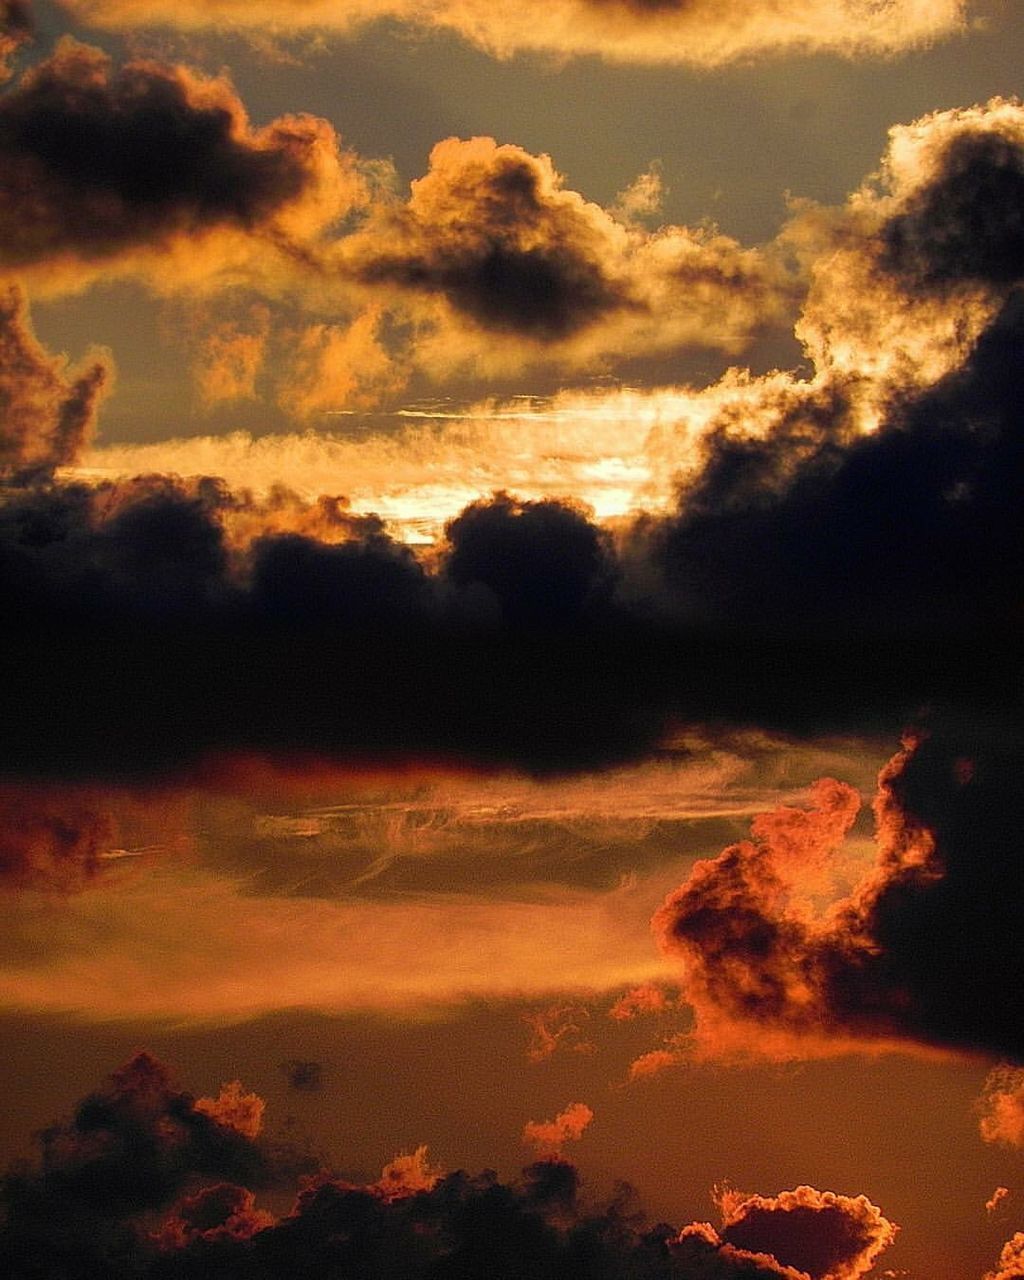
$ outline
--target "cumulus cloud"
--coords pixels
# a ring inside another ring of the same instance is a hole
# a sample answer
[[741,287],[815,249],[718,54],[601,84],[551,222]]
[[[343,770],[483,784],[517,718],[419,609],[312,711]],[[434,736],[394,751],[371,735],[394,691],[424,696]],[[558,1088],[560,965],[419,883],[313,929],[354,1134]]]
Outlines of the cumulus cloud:
[[577,1102],[571,1104],[550,1121],[543,1122],[529,1121],[524,1128],[522,1137],[523,1143],[534,1147],[540,1159],[560,1159],[562,1148],[566,1142],[579,1140],[593,1119],[593,1110],[584,1103]]
[[881,1253],[895,1240],[896,1228],[864,1195],[853,1198],[804,1186],[774,1197],[751,1196],[729,1190],[720,1197],[723,1221],[720,1237],[723,1243],[748,1252],[767,1254],[783,1266],[810,1276],[812,1280],[854,1280],[871,1270]]
[[[570,1275],[585,1280],[658,1280],[670,1274],[684,1280],[738,1280],[742,1277],[803,1280],[857,1280],[891,1240],[895,1229],[865,1197],[852,1198],[802,1187],[775,1197],[728,1195],[722,1198],[723,1227],[650,1225],[628,1186],[604,1201],[588,1195],[575,1166],[552,1156],[525,1167],[519,1178],[502,1183],[493,1172],[444,1174],[429,1164],[424,1146],[389,1163],[378,1181],[360,1186],[325,1169],[303,1177],[301,1165],[212,1118],[175,1087],[165,1066],[142,1052],[78,1105],[72,1118],[40,1134],[40,1160],[11,1170],[0,1184],[0,1261],[13,1280],[50,1275],[101,1274],[114,1280],[192,1280],[201,1276],[255,1274],[277,1280],[300,1274],[394,1274],[413,1280],[449,1274]],[[253,1189],[287,1177],[300,1180],[293,1207],[278,1216],[258,1207]],[[559,1118],[569,1128],[583,1129],[590,1113],[578,1103]]]
[[137,271],[151,282],[176,287],[218,274],[228,279],[246,262],[256,271],[253,242],[264,258],[273,258],[275,248],[310,238],[362,194],[362,183],[341,155],[333,128],[310,116],[283,117],[255,130],[227,80],[205,78],[183,67],[142,60],[116,67],[102,51],[64,37],[51,56],[30,69],[0,99],[0,226],[3,230],[0,262],[40,289],[76,288],[118,270]]
[[986,1212],[990,1214],[995,1213],[1001,1204],[1010,1197],[1011,1193],[1010,1189],[1004,1186],[1000,1185],[994,1189],[992,1194],[986,1202],[985,1205]]
[[380,19],[393,19],[421,27],[452,30],[497,56],[506,57],[526,49],[566,56],[598,54],[612,61],[678,63],[713,66],[739,58],[782,52],[835,51],[849,56],[886,54],[932,42],[964,28],[965,0],[888,0],[867,5],[859,0],[805,0],[782,8],[765,0],[753,4],[723,6],[710,0],[555,0],[547,5],[534,0],[513,10],[496,10],[482,0],[449,0],[426,7],[411,0],[303,0],[282,14],[279,6],[260,0],[242,6],[235,0],[186,0],[61,0],[79,20],[112,27],[159,25],[236,28],[261,27],[279,31],[322,29],[350,30]]
[[1024,1275],[1024,1233],[1019,1232],[1003,1245],[995,1270],[985,1273],[984,1280],[1020,1280]]
[[196,1111],[209,1116],[218,1124],[231,1129],[250,1139],[258,1138],[261,1130],[265,1101],[255,1093],[244,1093],[242,1083],[238,1080],[224,1084],[217,1098],[201,1097],[194,1102]]
[[[818,907],[800,893],[799,877],[776,859],[770,836],[732,846],[714,860],[698,863],[686,884],[669,898],[654,919],[664,948],[684,961],[684,991],[697,1010],[696,1041],[711,1053],[738,1049],[795,1056],[891,1045],[899,1042],[1021,1055],[1018,1002],[994,980],[1022,963],[1007,901],[1016,897],[1018,872],[1012,853],[1014,824],[1021,819],[1015,777],[1020,765],[1020,737],[1011,730],[968,731],[937,727],[908,745],[882,772],[875,805],[877,860],[846,895]],[[994,1141],[1015,1141],[1019,1125],[1016,1072],[991,1076],[982,1105],[983,1135]]]
[[425,302],[419,318],[429,329],[417,336],[417,359],[434,369],[473,357],[478,367],[553,356],[582,364],[598,355],[656,351],[696,345],[739,350],[759,326],[779,322],[788,312],[798,288],[777,259],[708,228],[665,227],[651,233],[568,190],[549,159],[482,136],[468,140],[446,139],[432,149],[428,174],[414,182],[406,204],[381,203],[365,226],[336,246],[342,272],[408,305],[419,294]]

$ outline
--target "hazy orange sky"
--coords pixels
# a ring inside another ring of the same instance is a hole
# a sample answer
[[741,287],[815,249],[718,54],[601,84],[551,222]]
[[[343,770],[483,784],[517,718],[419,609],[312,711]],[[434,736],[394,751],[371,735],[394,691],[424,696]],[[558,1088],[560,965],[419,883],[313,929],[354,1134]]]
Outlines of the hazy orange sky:
[[853,1280],[868,1275],[960,1280],[1024,1278],[1024,950],[1021,943],[1021,372],[1024,367],[1024,35],[1014,0],[687,0],[290,0],[0,0],[0,550],[8,660],[0,697],[0,1052],[4,1067],[0,1271],[16,1280],[349,1277],[353,1280]]

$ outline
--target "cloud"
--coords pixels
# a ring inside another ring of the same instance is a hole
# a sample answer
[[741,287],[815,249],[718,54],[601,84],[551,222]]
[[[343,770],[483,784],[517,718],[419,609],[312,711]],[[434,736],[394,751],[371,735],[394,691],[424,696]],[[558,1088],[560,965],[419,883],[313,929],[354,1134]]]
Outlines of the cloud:
[[99,404],[108,389],[113,367],[109,355],[95,350],[77,367],[69,368],[67,358],[51,356],[34,335],[24,293],[14,285],[0,290],[0,466],[0,476],[6,479],[48,474],[58,467],[74,462],[94,432]]
[[427,1157],[428,1149],[422,1144],[412,1152],[398,1155],[383,1168],[380,1180],[369,1187],[386,1200],[391,1201],[431,1191],[444,1176],[443,1170],[430,1164]]
[[[0,915],[9,955],[0,968],[0,1003],[7,1009],[73,1013],[90,1020],[170,1019],[182,1025],[237,1021],[285,1010],[417,1016],[474,1000],[554,1001],[566,992],[599,992],[665,976],[669,965],[652,950],[648,926],[649,897],[635,888],[600,892],[554,889],[500,902],[491,894],[414,893],[382,900],[251,894],[242,878],[199,872],[168,861],[150,866],[146,875],[108,875],[83,893],[53,901],[25,894],[0,896]],[[386,937],[402,939],[402,946],[384,946]],[[191,940],[186,950],[174,945],[185,935]]]
[[417,315],[424,330],[415,337],[416,359],[432,371],[469,359],[497,368],[525,359],[586,363],[599,355],[645,353],[687,346],[714,346],[739,351],[758,327],[780,322],[800,289],[778,257],[742,246],[711,228],[664,227],[653,234],[568,190],[549,159],[485,137],[445,139],[433,148],[427,174],[414,182],[407,203],[381,202],[363,227],[336,244],[337,269],[400,305],[424,299]]
[[1001,1185],[996,1187],[985,1205],[986,1212],[990,1214],[994,1213],[998,1208],[1011,1194],[1010,1189]]
[[497,10],[480,0],[449,0],[426,7],[409,0],[303,0],[282,14],[280,6],[261,0],[242,6],[231,0],[177,2],[163,0],[62,0],[64,7],[80,20],[117,28],[150,25],[236,28],[262,27],[283,32],[317,29],[348,31],[380,19],[395,19],[416,27],[449,29],[501,58],[529,49],[564,56],[598,54],[611,61],[670,63],[715,66],[740,58],[784,52],[834,51],[850,56],[879,55],[925,44],[963,30],[966,5],[960,0],[939,0],[928,5],[915,0],[890,0],[865,6],[852,0],[806,0],[782,9],[766,0],[750,5],[723,6],[707,0],[557,0],[545,5],[533,0],[512,10]]
[[289,1087],[299,1092],[318,1092],[322,1090],[324,1073],[322,1064],[313,1060],[292,1059],[280,1064],[280,1068],[288,1081]]
[[[419,556],[335,495],[320,501],[231,492],[209,478],[8,489],[0,514],[0,581],[22,612],[8,639],[23,678],[0,694],[1,725],[0,763],[10,770],[115,776],[190,770],[223,753],[311,755],[352,763],[438,760],[555,773],[650,756],[682,725],[753,726],[784,734],[897,733],[925,703],[966,715],[998,704],[1013,683],[1021,557],[1015,483],[1021,472],[1018,414],[1024,306],[1005,278],[969,279],[962,289],[930,284],[917,264],[884,265],[884,230],[947,183],[949,148],[958,137],[1017,138],[1021,108],[995,103],[962,117],[946,112],[894,133],[882,186],[823,216],[825,244],[806,316],[814,377],[732,378],[682,404],[681,448],[646,444],[651,463],[684,464],[674,506],[605,527],[579,504],[499,491],[451,516],[439,544]],[[605,230],[604,214],[559,187],[550,168],[516,148],[451,145],[407,206],[398,206],[394,250],[403,256],[411,209],[452,236],[455,264],[483,238],[534,228],[575,262]],[[445,472],[457,498],[470,489],[463,450]],[[870,345],[904,353],[903,365],[861,364]],[[892,320],[923,345],[906,347],[887,326]],[[315,443],[307,467],[336,456]],[[172,724],[168,734],[151,735],[149,723]]]
[[1024,1146],[1024,1070],[1003,1064],[993,1069],[987,1077],[982,1095],[977,1105],[980,1115],[979,1130],[984,1141],[1015,1147]]
[[529,1121],[524,1128],[522,1138],[523,1143],[534,1147],[540,1159],[559,1160],[565,1142],[579,1140],[593,1119],[593,1110],[584,1103],[577,1102],[571,1104],[550,1121],[544,1122]]
[[[684,992],[697,1009],[696,1039],[706,1052],[727,1052],[745,1044],[747,1052],[800,1056],[890,1046],[899,1041],[976,1052],[1022,1055],[1018,1002],[995,980],[1022,963],[1007,904],[1018,892],[1019,870],[1011,851],[1019,810],[1020,738],[1007,728],[967,729],[935,726],[908,745],[882,772],[875,804],[877,860],[846,895],[817,906],[800,892],[799,874],[776,859],[770,832],[725,850],[716,860],[698,863],[686,884],[669,898],[654,919],[664,949],[684,960]],[[983,1101],[983,1132],[993,1140],[1013,1141],[1017,1075],[1012,1071],[992,1076]]]
[[674,998],[663,988],[649,983],[632,989],[619,998],[608,1012],[608,1016],[619,1021],[625,1021],[644,1015],[662,1013],[674,1007]]
[[18,49],[32,40],[34,26],[33,14],[30,0],[0,0],[0,81],[8,78],[11,73],[9,62]]
[[116,844],[116,826],[111,814],[95,795],[64,788],[6,786],[0,787],[0,882],[8,886],[75,888],[98,874],[104,857]]
[[223,1085],[217,1098],[201,1097],[194,1102],[196,1111],[209,1116],[219,1125],[229,1128],[254,1141],[260,1134],[265,1103],[256,1093],[244,1093],[241,1082],[236,1080]]
[[806,1274],[813,1280],[854,1280],[871,1270],[880,1255],[895,1239],[896,1229],[865,1196],[852,1198],[803,1186],[775,1197],[751,1196],[728,1190],[722,1196],[723,1225],[720,1234],[724,1243],[749,1252],[768,1254],[784,1266]]
[[523,1020],[531,1030],[530,1042],[526,1052],[527,1060],[533,1063],[548,1061],[560,1048],[567,1047],[580,1054],[593,1051],[593,1044],[585,1039],[584,1025],[589,1019],[589,1011],[585,1005],[559,1004],[552,1007],[523,1015]]
[[1017,1232],[1003,1247],[997,1263],[997,1270],[985,1273],[984,1280],[1019,1280],[1024,1274],[1024,1233]]
[[[14,1280],[57,1274],[101,1274],[121,1280],[189,1280],[206,1275],[258,1274],[272,1280],[302,1274],[391,1274],[414,1280],[445,1274],[565,1275],[656,1280],[669,1274],[690,1280],[730,1280],[754,1276],[800,1280],[857,1280],[891,1241],[896,1230],[869,1201],[803,1187],[772,1197],[725,1194],[721,1235],[705,1224],[650,1226],[631,1189],[621,1184],[609,1200],[589,1195],[575,1166],[552,1155],[526,1167],[519,1178],[503,1182],[493,1173],[444,1172],[429,1165],[425,1146],[389,1162],[378,1181],[362,1185],[338,1177],[326,1168],[308,1177],[293,1153],[256,1142],[216,1120],[175,1087],[165,1066],[143,1051],[77,1105],[73,1119],[53,1125],[38,1136],[39,1160],[12,1169],[0,1184],[0,1260]],[[257,1207],[253,1189],[289,1178],[299,1187],[292,1209],[277,1216]],[[580,1134],[590,1120],[590,1109],[576,1103],[552,1124],[562,1129],[557,1141]]]
[[158,1247],[167,1252],[184,1249],[200,1241],[204,1245],[248,1240],[258,1232],[271,1227],[275,1221],[273,1214],[255,1207],[255,1196],[249,1189],[229,1183],[216,1183],[180,1200],[172,1216],[165,1221],[156,1236]]
[[50,57],[32,67],[0,99],[0,226],[3,230],[0,262],[38,290],[77,288],[118,271],[142,273],[150,283],[179,288],[219,274],[229,279],[245,263],[256,272],[253,243],[264,258],[274,259],[276,248],[313,236],[362,194],[361,184],[342,158],[334,132],[327,123],[309,116],[283,117],[255,130],[227,80],[205,78],[183,67],[139,59],[116,68],[102,51],[64,37]]

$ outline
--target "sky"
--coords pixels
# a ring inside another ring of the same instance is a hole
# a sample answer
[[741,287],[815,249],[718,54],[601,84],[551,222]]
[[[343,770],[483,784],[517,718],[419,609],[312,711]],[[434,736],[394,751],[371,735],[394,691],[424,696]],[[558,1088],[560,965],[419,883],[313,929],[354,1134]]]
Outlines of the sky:
[[304,1275],[366,1280],[1012,1280],[1024,1277],[1023,740],[1020,711],[1024,321],[1024,26],[1015,0],[522,0],[0,0],[0,557],[7,655],[0,705],[0,1268],[14,1280],[282,1280]]

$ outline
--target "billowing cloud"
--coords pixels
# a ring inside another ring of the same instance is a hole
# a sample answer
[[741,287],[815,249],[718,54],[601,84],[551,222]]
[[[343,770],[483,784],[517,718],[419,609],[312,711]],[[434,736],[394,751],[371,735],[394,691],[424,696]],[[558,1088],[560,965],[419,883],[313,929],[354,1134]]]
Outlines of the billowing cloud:
[[273,1214],[255,1207],[255,1196],[252,1191],[234,1184],[221,1182],[213,1184],[183,1198],[172,1215],[164,1223],[155,1237],[159,1248],[166,1252],[184,1249],[199,1242],[206,1245],[247,1240],[257,1233],[272,1226],[275,1221]]
[[[979,732],[936,727],[913,742],[883,770],[875,804],[877,860],[846,895],[818,905],[801,893],[800,873],[776,858],[771,831],[725,850],[716,860],[698,863],[686,884],[669,898],[654,920],[664,948],[684,961],[684,992],[697,1009],[696,1041],[711,1052],[735,1050],[796,1055],[847,1051],[907,1041],[962,1050],[1022,1055],[1019,1002],[995,979],[1022,964],[1018,936],[1010,918],[1020,882],[1012,835],[1019,820],[1020,735],[1006,728]],[[983,1134],[991,1140],[1014,1141],[1019,1125],[1016,1072],[991,1076],[983,1105]]]
[[[335,133],[327,123],[309,116],[283,117],[255,130],[227,80],[206,78],[181,67],[141,60],[117,67],[99,50],[64,37],[50,57],[26,71],[17,85],[0,97],[0,227],[3,231],[0,262],[40,289],[75,288],[119,269],[141,271],[149,281],[176,286],[221,274],[229,283],[240,264],[254,264],[252,241],[258,241],[262,257],[273,258],[275,247],[311,237],[361,194],[361,182],[343,162]],[[167,251],[189,245],[168,264]],[[203,240],[217,233],[216,246]]]
[[448,307],[422,313],[425,323],[444,323],[440,335],[418,337],[419,359],[435,366],[472,358],[499,366],[517,356],[474,338],[474,331],[499,336],[537,358],[555,348],[561,360],[585,361],[600,353],[668,350],[689,344],[739,350],[758,325],[778,322],[786,313],[796,289],[779,262],[712,230],[669,227],[650,234],[565,188],[550,159],[483,137],[467,140],[447,139],[433,148],[428,174],[414,182],[406,204],[382,203],[364,227],[337,245],[341,270],[364,283],[408,299],[417,295]]
[[261,0],[246,4],[235,0],[185,0],[61,0],[76,18],[102,26],[263,27],[273,30],[352,29],[380,19],[395,19],[417,27],[451,29],[490,52],[505,58],[525,49],[564,55],[600,54],[609,60],[713,65],[766,53],[830,50],[848,55],[883,54],[924,44],[963,29],[965,0],[889,0],[868,5],[858,0],[805,0],[782,8],[765,0],[749,5],[722,6],[713,0],[560,0],[545,5],[535,0],[511,10],[496,10],[482,0],[450,0],[426,6],[414,0],[300,0],[283,15],[280,6]]
[[260,1135],[265,1104],[263,1099],[255,1093],[245,1093],[239,1079],[224,1084],[217,1097],[201,1097],[194,1102],[196,1111],[208,1116],[221,1126],[229,1128],[249,1139],[255,1139]]
[[983,1280],[1020,1280],[1024,1275],[1024,1233],[1018,1232],[1003,1246],[995,1270],[986,1273]]
[[773,1197],[728,1195],[724,1200],[721,1235],[703,1223],[677,1230],[664,1222],[651,1227],[630,1188],[620,1185],[609,1201],[588,1196],[575,1166],[553,1157],[525,1167],[519,1178],[502,1183],[493,1172],[444,1174],[429,1164],[425,1146],[389,1162],[379,1180],[361,1185],[324,1170],[301,1178],[294,1206],[278,1217],[259,1207],[253,1189],[303,1172],[287,1152],[261,1146],[197,1110],[189,1095],[176,1090],[164,1065],[143,1052],[112,1076],[108,1086],[78,1103],[73,1120],[55,1125],[40,1134],[40,1162],[13,1170],[1,1183],[0,1260],[13,1280],[56,1274],[99,1274],[119,1280],[196,1280],[199,1276],[255,1274],[275,1280],[300,1274],[394,1274],[410,1280],[446,1275],[480,1274],[601,1276],[609,1280],[738,1280],[743,1276],[774,1280],[857,1280],[893,1238],[894,1228],[865,1197],[850,1198],[805,1187]]
[[783,1266],[810,1276],[812,1280],[854,1280],[871,1270],[880,1255],[895,1239],[896,1229],[865,1196],[853,1198],[802,1186],[774,1197],[750,1196],[733,1191],[724,1192],[721,1202],[723,1221],[720,1236],[724,1243],[749,1252],[767,1254]]

